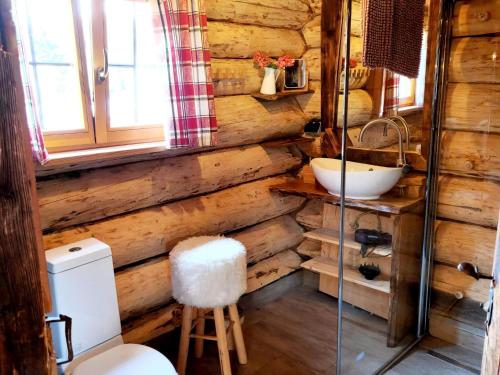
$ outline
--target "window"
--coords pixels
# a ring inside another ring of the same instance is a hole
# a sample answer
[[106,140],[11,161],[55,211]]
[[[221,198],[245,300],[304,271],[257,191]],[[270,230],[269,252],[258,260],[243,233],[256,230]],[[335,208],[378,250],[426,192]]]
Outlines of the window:
[[399,103],[399,109],[402,110],[409,107],[423,107],[423,100],[425,85],[426,54],[427,50],[427,32],[423,32],[423,38],[418,78],[412,79],[399,75],[398,95]]
[[42,127],[46,144],[50,151],[58,151],[157,141],[163,139],[163,126],[168,116],[168,74],[164,57],[166,52],[161,26],[153,23],[153,6],[157,6],[156,1],[134,0],[16,0],[15,5],[18,33],[22,43],[27,75],[23,80],[29,80],[31,88],[30,96],[35,108],[34,119],[31,115],[29,121],[39,121]]

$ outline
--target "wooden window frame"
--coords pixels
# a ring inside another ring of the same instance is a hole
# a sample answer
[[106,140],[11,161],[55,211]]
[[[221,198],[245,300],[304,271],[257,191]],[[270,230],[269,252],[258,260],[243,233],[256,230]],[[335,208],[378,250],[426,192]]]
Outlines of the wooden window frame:
[[[104,52],[107,47],[106,20],[103,0],[91,0],[92,14],[92,20],[91,25],[92,39],[90,40],[92,53],[92,72],[94,103],[91,99],[91,87],[89,87],[89,80],[82,19],[79,9],[79,0],[71,0],[76,51],[76,59],[79,84],[81,91],[83,116],[85,128],[76,130],[44,131],[44,140],[49,153],[56,153],[125,145],[130,145],[162,141],[164,137],[163,124],[145,124],[141,126],[120,127],[112,128],[110,124],[109,99],[109,78],[100,83],[97,78],[97,70],[104,65]],[[94,115],[92,111],[92,105],[94,105]]]
[[[163,139],[163,125],[159,124],[128,127],[112,128],[110,124],[109,97],[109,78],[102,82],[98,82],[96,73],[94,79],[95,110],[96,145],[101,146],[112,146],[130,144],[145,143],[159,141]],[[93,70],[95,72],[104,65],[104,52],[107,48],[106,22],[105,18],[104,1],[100,0],[92,0],[92,39],[94,55],[93,62],[94,63]]]

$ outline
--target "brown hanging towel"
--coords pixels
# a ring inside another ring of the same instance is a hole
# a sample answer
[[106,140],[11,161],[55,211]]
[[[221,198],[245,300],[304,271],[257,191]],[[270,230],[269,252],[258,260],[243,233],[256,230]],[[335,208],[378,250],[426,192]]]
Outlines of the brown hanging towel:
[[394,72],[414,79],[418,74],[422,44],[424,11],[425,0],[363,0],[363,65],[370,68],[386,68]]

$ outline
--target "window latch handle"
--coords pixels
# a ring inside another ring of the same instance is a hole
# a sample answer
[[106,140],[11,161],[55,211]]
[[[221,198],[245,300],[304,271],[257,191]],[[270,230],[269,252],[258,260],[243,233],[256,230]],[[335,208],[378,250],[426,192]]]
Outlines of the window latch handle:
[[102,67],[97,68],[97,81],[100,83],[104,82],[107,79],[109,72],[108,55],[107,48],[103,48],[104,58],[104,66]]

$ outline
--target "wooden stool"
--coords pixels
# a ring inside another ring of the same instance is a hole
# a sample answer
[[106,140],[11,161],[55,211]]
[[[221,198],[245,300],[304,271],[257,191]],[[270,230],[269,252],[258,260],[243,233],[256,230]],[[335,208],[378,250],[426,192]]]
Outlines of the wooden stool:
[[[195,339],[194,355],[198,358],[203,355],[203,340],[211,340],[217,342],[222,375],[231,375],[231,370],[228,346],[228,334],[232,334],[229,338],[233,338],[240,364],[247,364],[247,356],[236,302],[246,289],[246,252],[244,246],[236,240],[222,237],[205,236],[191,238],[181,242],[170,253],[173,295],[180,303],[184,304],[177,370],[180,375],[184,375],[186,370],[190,337]],[[205,319],[214,319],[216,335],[212,336],[205,335]],[[228,320],[224,316],[224,309],[227,305],[229,313]]]
[[[190,306],[184,306],[179,350],[177,371],[181,375],[185,374],[186,367],[189,349],[189,338],[195,338],[194,354],[196,358],[201,358],[203,354],[203,340],[217,341],[221,370],[222,375],[231,375],[231,368],[229,355],[228,342],[232,335],[236,349],[239,363],[242,364],[247,364],[247,356],[238,310],[236,304],[232,304],[228,306],[229,312],[229,320],[225,319],[222,307],[217,307],[213,309],[213,315],[208,315],[206,309],[203,309]],[[213,319],[215,323],[216,336],[211,336],[205,335],[205,319]],[[195,333],[191,333],[194,327]],[[193,318],[195,319],[194,325]]]

